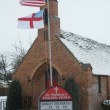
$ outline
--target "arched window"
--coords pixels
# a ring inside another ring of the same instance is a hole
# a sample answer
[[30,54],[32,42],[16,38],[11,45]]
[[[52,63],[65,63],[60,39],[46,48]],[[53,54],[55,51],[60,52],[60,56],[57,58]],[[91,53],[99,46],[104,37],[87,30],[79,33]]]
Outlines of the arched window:
[[[55,68],[52,68],[52,76],[53,82],[53,86],[58,85],[58,73]],[[50,88],[50,72],[49,68],[48,68],[45,73],[45,88],[46,90],[49,86]]]
[[47,25],[48,25],[48,11],[46,7],[44,10],[44,16],[43,14],[44,20],[44,24]]

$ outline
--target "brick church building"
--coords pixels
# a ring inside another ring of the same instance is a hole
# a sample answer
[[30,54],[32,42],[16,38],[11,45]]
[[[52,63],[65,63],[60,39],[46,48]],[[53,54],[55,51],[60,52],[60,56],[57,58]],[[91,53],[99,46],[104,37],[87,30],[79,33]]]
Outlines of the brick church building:
[[[58,18],[58,4],[57,0],[49,0],[50,6],[50,30],[51,44],[52,60],[53,84],[57,84],[61,86],[63,86],[64,83],[68,77],[69,77],[73,78],[80,89],[80,96],[81,94],[80,104],[81,110],[101,110],[101,102],[106,99],[110,99],[110,72],[106,74],[98,74],[100,73],[93,74],[95,66],[93,65],[89,62],[83,62],[84,58],[82,53],[79,52],[83,52],[78,49],[76,49],[75,45],[71,47],[69,49],[64,40],[71,41],[71,39],[76,35],[71,34],[67,34],[67,38],[65,34],[65,33],[60,31],[60,18]],[[44,29],[39,29],[38,32],[38,37],[37,37],[27,53],[24,58],[21,64],[13,76],[13,79],[17,79],[21,83],[22,87],[23,96],[28,96],[32,97],[32,106],[33,110],[38,110],[38,99],[41,93],[49,87],[49,58],[48,39],[47,35],[48,35],[47,31],[47,27],[46,25]],[[76,55],[75,56],[74,51],[71,51],[71,48],[73,48],[73,50],[77,50],[77,54]],[[82,60],[77,57],[77,55],[78,54],[83,57]],[[88,61],[90,54],[87,58],[86,53],[85,57]],[[96,69],[98,68],[100,71],[100,67],[99,65]],[[85,52],[89,52],[91,50],[89,50]],[[70,35],[70,39],[68,38]],[[77,38],[80,36],[76,36]],[[109,64],[109,68],[110,70],[110,66]],[[80,48],[82,48],[81,45]]]

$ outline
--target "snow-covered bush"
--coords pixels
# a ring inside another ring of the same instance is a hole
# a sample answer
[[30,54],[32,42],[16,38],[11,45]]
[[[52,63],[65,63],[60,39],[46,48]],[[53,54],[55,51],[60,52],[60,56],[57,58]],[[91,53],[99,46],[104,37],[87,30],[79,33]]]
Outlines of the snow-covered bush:
[[110,110],[110,100],[105,100],[102,102],[102,106],[103,110]]

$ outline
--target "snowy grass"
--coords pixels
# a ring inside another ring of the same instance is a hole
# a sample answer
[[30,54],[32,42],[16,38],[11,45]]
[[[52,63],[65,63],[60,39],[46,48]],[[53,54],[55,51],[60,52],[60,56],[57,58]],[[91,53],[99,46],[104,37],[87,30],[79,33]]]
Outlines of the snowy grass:
[[6,100],[7,98],[7,96],[0,96],[0,101],[2,99]]

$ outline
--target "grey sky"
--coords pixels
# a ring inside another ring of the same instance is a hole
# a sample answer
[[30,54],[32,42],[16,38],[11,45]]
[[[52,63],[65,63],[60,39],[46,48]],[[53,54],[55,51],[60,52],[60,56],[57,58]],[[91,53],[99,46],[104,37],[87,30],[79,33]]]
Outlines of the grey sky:
[[[110,0],[58,0],[59,10],[59,16],[61,20],[61,29],[80,35],[97,41],[103,43],[110,45],[110,4]],[[30,45],[29,43],[35,39],[37,35],[37,29],[29,30],[31,29],[26,30],[22,29],[17,29],[17,18],[26,16],[27,15],[38,11],[38,8],[28,7],[20,6],[19,1],[19,0],[9,0],[5,1],[1,1],[0,6],[0,12],[1,16],[0,21],[0,53],[13,50],[12,49],[12,45],[13,45],[18,42],[19,36],[24,46],[26,46]]]

